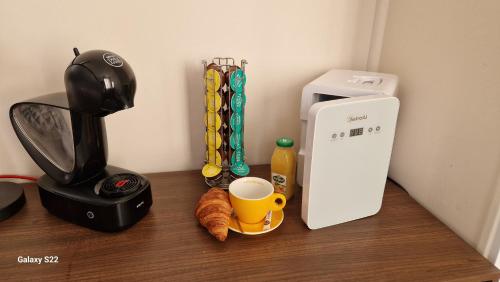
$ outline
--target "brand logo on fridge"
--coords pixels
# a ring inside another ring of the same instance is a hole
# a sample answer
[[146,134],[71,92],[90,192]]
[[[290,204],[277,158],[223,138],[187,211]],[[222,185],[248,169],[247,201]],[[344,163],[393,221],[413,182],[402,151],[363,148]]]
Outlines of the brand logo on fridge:
[[364,115],[351,115],[347,117],[347,122],[353,122],[358,121],[365,120],[369,117],[368,116],[367,114],[362,114]]
[[108,64],[114,67],[119,67],[123,66],[123,62],[121,58],[117,55],[110,53],[104,53],[103,56],[104,61]]

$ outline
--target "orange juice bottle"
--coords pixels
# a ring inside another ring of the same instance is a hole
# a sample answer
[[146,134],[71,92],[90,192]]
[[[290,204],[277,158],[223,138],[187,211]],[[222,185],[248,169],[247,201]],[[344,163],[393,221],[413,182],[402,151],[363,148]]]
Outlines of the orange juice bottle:
[[293,149],[293,139],[285,137],[283,137],[276,140],[276,144],[277,146],[274,150],[271,161],[271,181],[274,187],[275,192],[285,194],[286,199],[290,199],[293,195],[295,191],[296,171],[296,155]]

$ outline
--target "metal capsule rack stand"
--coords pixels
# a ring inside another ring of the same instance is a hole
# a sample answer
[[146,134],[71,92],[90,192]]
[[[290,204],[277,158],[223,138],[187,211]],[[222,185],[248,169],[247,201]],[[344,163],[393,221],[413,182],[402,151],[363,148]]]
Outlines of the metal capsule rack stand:
[[244,109],[246,101],[245,85],[246,81],[245,67],[248,61],[242,59],[239,67],[233,58],[214,57],[209,65],[205,59],[203,63],[204,71],[203,77],[204,81],[203,93],[205,98],[205,142],[206,146],[205,163],[202,169],[202,173],[205,178],[205,182],[211,187],[227,188],[234,179],[245,176],[249,174],[249,167],[245,162],[244,137]]

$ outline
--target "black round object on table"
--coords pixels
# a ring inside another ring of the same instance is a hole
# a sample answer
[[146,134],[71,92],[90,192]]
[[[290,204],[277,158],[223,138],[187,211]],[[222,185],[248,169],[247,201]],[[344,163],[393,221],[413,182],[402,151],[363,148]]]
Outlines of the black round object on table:
[[16,213],[22,208],[25,203],[25,197],[23,188],[21,185],[11,182],[0,182],[0,221],[4,220],[8,218]]

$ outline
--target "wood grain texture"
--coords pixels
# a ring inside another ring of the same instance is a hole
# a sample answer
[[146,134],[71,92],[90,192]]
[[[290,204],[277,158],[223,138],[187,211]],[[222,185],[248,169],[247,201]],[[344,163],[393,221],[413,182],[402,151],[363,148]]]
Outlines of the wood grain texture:
[[[481,281],[494,280],[500,278],[500,271],[412,199],[392,182],[388,182],[381,211],[375,216],[335,226],[312,231],[307,229],[300,217],[300,195],[296,195],[286,206],[284,223],[276,230],[266,235],[254,236],[245,236],[231,232],[226,242],[220,243],[198,224],[193,214],[196,202],[207,189],[199,171],[148,174],[152,183],[154,204],[149,214],[132,228],[120,233],[102,233],[71,224],[52,216],[41,206],[36,188],[32,185],[26,187],[27,204],[18,214],[0,224],[0,281],[33,279],[50,280],[167,280],[171,281],[224,280],[238,281],[242,280],[355,281]],[[59,255],[59,264],[26,265],[17,263],[17,256],[43,257],[50,255]],[[252,168],[252,175],[269,178],[269,166],[257,166]]]

